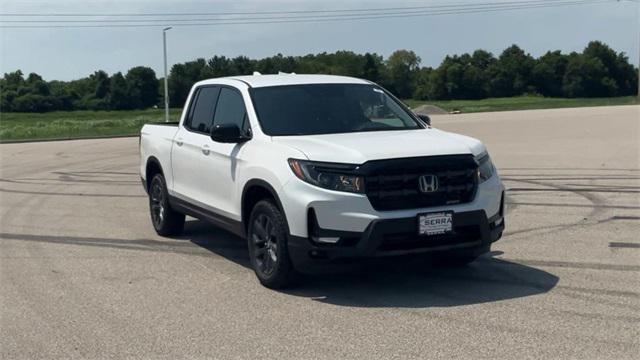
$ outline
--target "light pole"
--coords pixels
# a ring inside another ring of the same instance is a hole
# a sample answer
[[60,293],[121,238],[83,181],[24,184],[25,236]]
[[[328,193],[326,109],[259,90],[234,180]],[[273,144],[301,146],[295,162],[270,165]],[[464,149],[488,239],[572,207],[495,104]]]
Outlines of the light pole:
[[167,27],[163,29],[163,42],[164,64],[164,93],[165,115],[165,122],[169,122],[169,109],[168,86],[167,62],[166,37],[166,31],[172,29],[172,27]]

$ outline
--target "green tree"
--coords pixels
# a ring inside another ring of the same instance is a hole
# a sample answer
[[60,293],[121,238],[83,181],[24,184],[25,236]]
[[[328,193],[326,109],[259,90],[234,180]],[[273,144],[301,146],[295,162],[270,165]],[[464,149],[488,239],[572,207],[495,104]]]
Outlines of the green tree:
[[19,96],[18,92],[18,88],[24,87],[25,80],[24,80],[22,70],[18,70],[9,73],[5,73],[2,79],[0,79],[0,112],[2,111],[7,112],[11,111],[15,111],[14,106],[14,100]]
[[413,51],[405,50],[398,50],[390,55],[386,62],[387,70],[387,87],[397,95],[402,98],[408,98],[412,95],[415,84],[414,80],[420,64],[421,60]]
[[129,109],[133,108],[134,102],[132,101],[132,97],[129,92],[129,87],[127,81],[120,71],[111,76],[110,81],[108,102],[111,109]]
[[415,88],[413,94],[413,98],[423,100],[430,99],[432,98],[430,93],[432,77],[434,72],[433,68],[425,67],[419,69],[416,75]]
[[364,56],[355,53],[351,51],[338,51],[332,54],[324,54],[325,61],[323,61],[329,65],[329,73],[339,75],[356,77],[360,78],[364,77],[364,71],[366,60]]
[[250,75],[253,73],[255,66],[255,61],[250,59],[245,56],[237,56],[231,60],[231,70],[229,75]]
[[214,56],[213,58],[209,59],[206,65],[196,77],[198,80],[211,77],[213,78],[217,77],[221,77],[233,75],[232,72],[232,61],[224,56]]
[[295,72],[300,72],[296,70],[298,64],[298,60],[300,60],[290,56],[286,57],[279,53],[277,55],[259,60],[257,62],[255,66],[255,70],[263,74],[272,74],[280,72],[290,73]]
[[532,82],[538,92],[544,96],[559,97],[563,95],[563,78],[566,71],[569,58],[558,50],[552,52],[550,51],[546,53],[537,60],[532,70],[531,76]]
[[465,68],[461,59],[456,56],[451,57],[447,57],[443,63],[442,69],[438,70],[444,78],[444,85],[445,99],[464,98],[464,86],[465,88],[464,80]]
[[520,95],[534,90],[531,84],[531,72],[536,60],[516,45],[512,46],[504,50],[498,59],[496,63],[489,68],[490,90],[491,95],[497,97],[506,97]]
[[158,81],[155,72],[149,67],[138,66],[130,69],[126,75],[126,80],[128,89],[127,91],[135,108],[148,108],[158,104]]
[[[606,94],[612,94],[607,96],[632,95],[637,91],[637,82],[633,80],[638,78],[634,68],[628,61],[628,59],[624,53],[619,54],[605,44],[599,41],[592,41],[587,45],[582,54],[585,58],[592,59],[597,59],[602,65],[604,69],[604,76],[598,84],[594,84],[595,88],[589,91],[589,93]],[[611,93],[615,89],[615,93]]]
[[426,92],[426,97],[432,99],[477,99],[486,97],[489,93],[487,71],[496,61],[492,54],[482,50],[477,50],[473,55],[465,54],[458,56],[447,56],[443,61],[438,68],[431,72],[425,90],[422,91],[423,97]]
[[48,83],[50,94],[53,103],[54,109],[52,110],[74,110],[73,105],[75,98],[74,94],[70,93],[66,82],[54,80]]
[[21,70],[17,70],[14,72],[8,73],[4,73],[3,84],[6,88],[16,90],[23,85],[24,85],[25,81]]
[[470,59],[471,65],[483,71],[486,71],[497,62],[497,60],[492,53],[481,49],[477,49],[479,50],[474,51]]
[[17,91],[12,89],[0,89],[0,112],[8,112],[15,111],[14,105],[14,101],[18,96]]
[[615,80],[607,76],[608,72],[606,67],[600,59],[593,57],[584,56],[580,54],[572,54],[567,65],[567,69],[563,79],[563,91],[565,96],[570,97],[597,97],[612,96],[616,94],[618,90]]
[[13,110],[19,112],[43,112],[50,111],[54,109],[54,105],[52,102],[50,97],[36,94],[27,94],[22,96],[16,97],[13,101]]
[[363,73],[363,77],[368,80],[375,82],[379,82],[381,79],[382,68],[384,67],[382,56],[375,54],[369,53],[365,53],[364,58]]
[[90,76],[90,80],[94,83],[94,97],[98,99],[104,99],[108,95],[109,85],[109,77],[107,73],[101,70],[95,72]]

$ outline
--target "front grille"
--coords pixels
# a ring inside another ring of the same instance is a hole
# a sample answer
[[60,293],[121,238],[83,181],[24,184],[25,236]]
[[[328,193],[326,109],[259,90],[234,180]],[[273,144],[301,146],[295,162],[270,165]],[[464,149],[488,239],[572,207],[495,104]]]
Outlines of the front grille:
[[[361,170],[365,175],[365,188],[368,198],[375,209],[381,211],[388,210],[415,209],[465,203],[472,201],[477,188],[477,163],[472,155],[449,155],[447,156],[439,156],[371,161],[362,165]],[[435,175],[438,180],[438,190],[431,192],[424,192],[420,191],[419,178],[424,175]]]

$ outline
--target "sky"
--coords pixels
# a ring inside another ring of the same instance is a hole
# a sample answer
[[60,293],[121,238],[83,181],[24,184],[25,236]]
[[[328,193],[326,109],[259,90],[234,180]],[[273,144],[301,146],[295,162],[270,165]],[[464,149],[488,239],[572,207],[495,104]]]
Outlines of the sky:
[[[244,55],[254,59],[278,54],[291,55],[348,50],[358,53],[375,52],[386,57],[398,48],[416,51],[425,66],[437,66],[447,54],[461,54],[483,48],[497,55],[512,43],[518,45],[534,56],[540,56],[548,50],[581,51],[591,39],[603,41],[617,51],[624,51],[634,64],[638,64],[640,37],[640,3],[635,0],[582,5],[498,12],[336,22],[187,27],[175,27],[167,34],[169,67],[173,64],[216,55],[234,56]],[[152,67],[159,77],[163,77],[162,30],[155,28],[97,28],[31,29],[0,28],[0,73],[21,69],[23,73],[36,72],[48,80],[71,80],[86,76],[99,69],[112,73],[140,65]],[[348,1],[313,1],[309,0],[283,1],[254,0],[220,1],[163,0],[127,1],[58,0],[54,1],[30,0],[0,0],[0,13],[117,13],[206,12],[382,8],[460,3],[482,3],[508,0]]]

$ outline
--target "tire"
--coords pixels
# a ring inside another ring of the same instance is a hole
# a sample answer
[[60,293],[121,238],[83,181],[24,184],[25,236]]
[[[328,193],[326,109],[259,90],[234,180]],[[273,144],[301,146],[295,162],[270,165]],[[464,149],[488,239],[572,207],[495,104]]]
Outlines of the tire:
[[156,174],[152,179],[149,189],[149,206],[152,223],[156,232],[162,236],[167,236],[178,235],[183,231],[185,220],[185,215],[177,212],[170,207],[169,198],[165,180],[162,174]]
[[299,279],[299,275],[294,268],[290,259],[287,246],[288,234],[288,229],[285,218],[279,209],[270,200],[261,200],[252,208],[247,234],[247,239],[251,264],[261,284],[272,289],[281,289],[296,285]]

